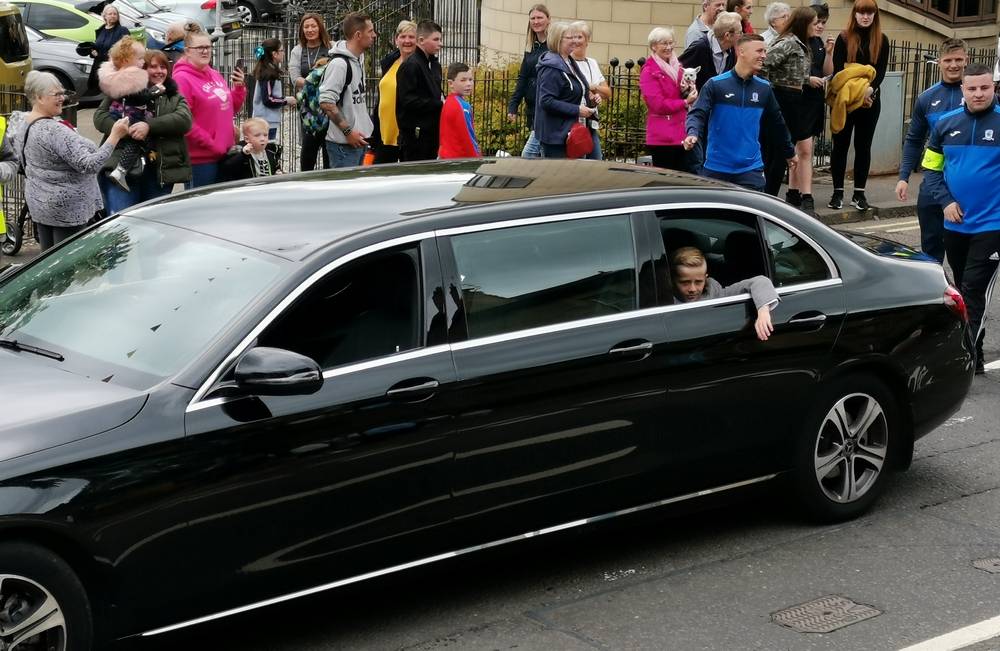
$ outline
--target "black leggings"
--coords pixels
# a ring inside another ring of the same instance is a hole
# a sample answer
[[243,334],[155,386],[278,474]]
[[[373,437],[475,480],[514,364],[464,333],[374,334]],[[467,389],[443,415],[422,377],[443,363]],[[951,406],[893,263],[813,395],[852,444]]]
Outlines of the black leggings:
[[687,158],[687,154],[682,145],[647,145],[647,149],[651,155],[653,165],[660,168],[685,172],[688,171]]
[[325,129],[321,134],[313,134],[308,132],[300,125],[301,148],[300,155],[300,171],[309,171],[314,170],[317,162],[317,155],[321,152],[323,163],[323,169],[330,169],[329,159],[327,150],[325,146],[326,133]]
[[67,239],[81,230],[86,227],[86,223],[78,226],[65,227],[51,226],[35,222],[33,225],[35,236],[40,248],[43,252]]
[[832,137],[833,147],[831,158],[831,172],[834,189],[843,189],[848,153],[850,147],[852,132],[854,133],[854,189],[865,189],[871,165],[871,147],[880,111],[880,99],[877,99],[871,108],[860,108],[847,114],[844,129]]

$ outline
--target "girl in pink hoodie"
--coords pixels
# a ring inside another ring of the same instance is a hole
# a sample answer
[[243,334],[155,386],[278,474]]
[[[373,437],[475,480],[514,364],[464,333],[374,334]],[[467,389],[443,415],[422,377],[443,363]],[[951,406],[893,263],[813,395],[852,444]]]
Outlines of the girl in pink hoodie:
[[231,76],[232,89],[220,73],[211,67],[211,39],[205,32],[188,32],[185,41],[185,54],[174,66],[172,75],[191,110],[194,125],[185,137],[192,165],[192,180],[185,186],[189,188],[213,184],[218,180],[219,164],[235,141],[234,116],[246,98],[243,71],[237,68]]

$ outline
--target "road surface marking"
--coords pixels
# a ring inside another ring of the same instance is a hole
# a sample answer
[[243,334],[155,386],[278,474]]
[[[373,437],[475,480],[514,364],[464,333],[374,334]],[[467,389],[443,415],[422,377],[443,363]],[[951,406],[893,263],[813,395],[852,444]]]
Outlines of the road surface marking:
[[910,219],[912,220],[894,221],[890,223],[880,224],[866,227],[866,230],[884,230],[904,226],[917,226],[919,229],[919,223],[917,219]]
[[987,370],[996,370],[1000,369],[1000,359],[999,359],[992,362],[985,364],[984,368]]
[[905,648],[899,651],[952,651],[970,646],[1000,636],[1000,615],[948,633]]

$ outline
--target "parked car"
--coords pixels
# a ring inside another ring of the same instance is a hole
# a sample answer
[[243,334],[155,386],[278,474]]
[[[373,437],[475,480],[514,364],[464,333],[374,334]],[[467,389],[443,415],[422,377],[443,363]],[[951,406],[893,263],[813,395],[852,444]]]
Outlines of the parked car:
[[[186,16],[166,11],[158,6],[144,0],[115,0],[111,2],[118,10],[121,23],[130,29],[143,29],[147,36],[147,47],[162,47],[166,28],[170,24],[176,22],[184,22],[190,19]],[[84,0],[73,5],[79,10],[100,16],[105,6],[109,4],[109,0]]]
[[[973,366],[964,304],[933,260],[900,245],[860,235],[841,235],[773,197],[701,178],[610,161],[530,161],[512,158],[323,171],[203,188],[131,208],[0,277],[0,562],[4,644],[34,620],[39,649],[90,649],[95,629],[113,637],[152,636],[453,556],[614,516],[783,480],[812,516],[831,521],[857,516],[872,505],[892,470],[909,466],[915,442],[958,410],[972,382]],[[688,244],[700,247],[720,282],[766,274],[780,294],[770,340],[757,340],[749,295],[675,304],[667,255]]]
[[[78,9],[69,3],[58,0],[12,0],[12,3],[20,8],[26,25],[44,34],[63,38],[77,43],[95,41],[96,31],[103,23],[100,17]],[[133,37],[141,41],[145,42],[145,31],[140,27],[131,27],[130,31]]]
[[90,74],[94,60],[77,52],[78,44],[70,40],[46,35],[28,27],[27,31],[33,63],[33,69],[52,73],[58,78],[66,90],[74,92],[78,97],[82,98],[99,93],[98,89],[89,88]]
[[[23,89],[24,77],[32,68],[29,44],[19,8],[13,5],[0,1],[0,33],[3,37],[0,41],[0,86],[4,86],[6,90],[17,92]],[[0,102],[0,113],[8,113],[13,107],[7,105],[8,101],[5,96]]]
[[272,17],[279,17],[283,15],[288,5],[289,0],[238,0],[237,9],[240,19],[244,24],[257,22],[265,18]]
[[[130,0],[136,3],[139,7],[157,7],[175,14],[179,14],[196,21],[205,28],[210,33],[215,29],[215,12],[217,4],[216,0],[162,0],[158,3],[151,0],[141,0],[141,2]],[[221,22],[226,39],[234,39],[239,37],[242,32],[242,24],[235,0],[223,0]]]

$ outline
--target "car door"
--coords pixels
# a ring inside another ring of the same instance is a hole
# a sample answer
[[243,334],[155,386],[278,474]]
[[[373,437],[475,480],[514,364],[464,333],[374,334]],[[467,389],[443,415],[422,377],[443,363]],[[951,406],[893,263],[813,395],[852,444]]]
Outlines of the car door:
[[578,216],[559,216],[443,232],[440,245],[446,276],[458,305],[450,330],[460,390],[454,446],[456,453],[454,498],[463,540],[496,539],[602,512],[641,499],[650,471],[658,465],[653,437],[664,401],[662,380],[653,373],[656,350],[666,336],[662,320],[644,308],[655,307],[651,259],[645,228],[625,210]]
[[799,230],[775,217],[747,209],[721,205],[715,207],[666,209],[655,212],[668,260],[682,247],[693,246],[700,249],[708,260],[710,277],[717,277],[724,286],[759,274],[772,279],[781,300],[770,314],[775,330],[767,341],[760,341],[752,327],[757,314],[749,294],[673,305],[673,296],[663,297],[667,341],[662,360],[668,370],[664,446],[671,451],[670,483],[678,490],[695,490],[755,478],[785,467],[786,442],[800,423],[812,392],[824,371],[832,365],[832,350],[845,315],[845,296],[833,261],[817,244]]
[[[190,490],[189,542],[191,595],[204,594],[204,603],[192,605],[192,612],[207,612],[358,575],[421,557],[448,540],[444,532],[450,517],[452,398],[456,372],[446,342],[428,343],[428,329],[436,326],[442,280],[433,239],[371,252],[334,269],[310,287],[261,331],[255,345],[288,349],[315,359],[325,371],[322,388],[312,395],[214,398],[211,393],[188,409],[186,424],[190,460],[202,468],[202,481]],[[225,372],[218,385],[226,387]]]

